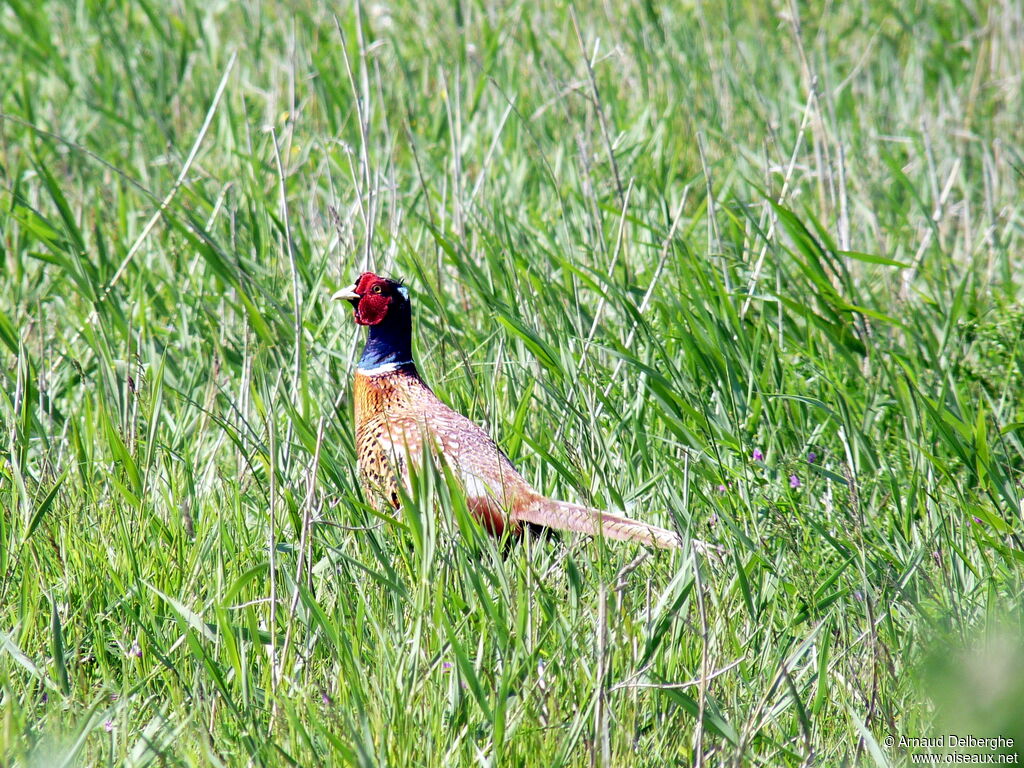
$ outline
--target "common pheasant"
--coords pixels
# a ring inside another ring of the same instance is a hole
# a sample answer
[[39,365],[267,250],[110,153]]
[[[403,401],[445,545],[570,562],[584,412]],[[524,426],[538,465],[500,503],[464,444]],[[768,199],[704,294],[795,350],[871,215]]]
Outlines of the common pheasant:
[[400,507],[399,484],[408,487],[410,466],[418,468],[424,457],[424,444],[451,468],[463,487],[469,511],[492,535],[519,534],[525,524],[622,540],[631,540],[663,548],[681,547],[681,539],[675,532],[585,506],[547,498],[533,489],[484,430],[443,403],[420,377],[411,353],[411,303],[408,288],[398,282],[369,272],[361,274],[353,286],[337,291],[332,298],[352,303],[355,323],[369,327],[368,338],[355,375],[354,388],[357,458],[361,481],[368,496]]

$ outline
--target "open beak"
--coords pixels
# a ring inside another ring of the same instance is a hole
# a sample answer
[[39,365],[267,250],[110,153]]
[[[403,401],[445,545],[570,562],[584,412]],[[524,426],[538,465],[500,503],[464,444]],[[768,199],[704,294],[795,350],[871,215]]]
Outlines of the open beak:
[[353,301],[357,301],[362,297],[355,291],[356,285],[354,284],[334,293],[331,298],[335,301],[342,300]]

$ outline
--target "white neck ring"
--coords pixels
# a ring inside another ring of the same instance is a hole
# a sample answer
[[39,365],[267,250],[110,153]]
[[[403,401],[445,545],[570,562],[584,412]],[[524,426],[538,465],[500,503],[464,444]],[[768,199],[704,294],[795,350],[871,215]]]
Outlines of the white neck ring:
[[412,364],[412,360],[385,363],[370,368],[358,367],[356,372],[369,375],[378,375],[393,372],[406,365]]

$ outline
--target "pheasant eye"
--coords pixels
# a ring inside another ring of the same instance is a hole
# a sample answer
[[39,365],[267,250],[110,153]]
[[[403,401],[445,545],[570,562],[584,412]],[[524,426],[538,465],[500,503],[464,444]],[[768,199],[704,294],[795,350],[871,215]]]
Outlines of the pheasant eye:
[[382,293],[382,289],[380,285],[375,285],[372,290],[374,294],[380,294]]

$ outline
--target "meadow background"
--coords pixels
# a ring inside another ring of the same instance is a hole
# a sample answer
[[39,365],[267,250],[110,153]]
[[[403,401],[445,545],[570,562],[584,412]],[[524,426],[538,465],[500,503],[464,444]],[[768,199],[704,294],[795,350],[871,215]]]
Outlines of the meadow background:
[[[537,2],[166,2],[6,0],[0,21],[0,764],[32,766],[537,765],[905,765],[909,755],[885,737],[959,734],[1024,740],[1022,347],[1021,254],[1024,241],[1024,11],[1020,2]],[[436,475],[423,475],[403,517],[380,517],[364,503],[354,471],[350,378],[363,334],[328,296],[366,267],[407,278],[414,296],[416,348],[425,377],[448,403],[486,426],[539,490],[618,509],[727,548],[721,559],[574,538],[532,541],[506,554],[467,524],[460,498]]]

